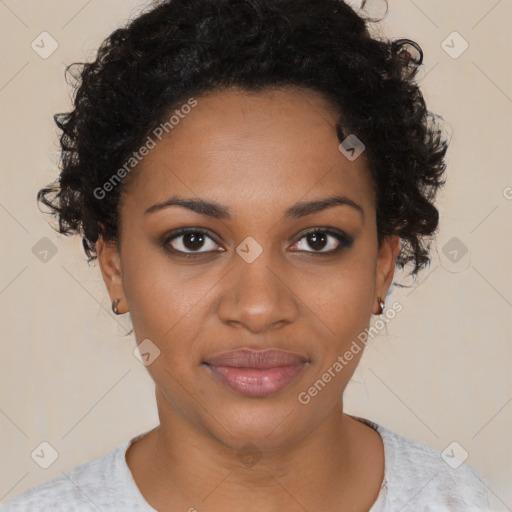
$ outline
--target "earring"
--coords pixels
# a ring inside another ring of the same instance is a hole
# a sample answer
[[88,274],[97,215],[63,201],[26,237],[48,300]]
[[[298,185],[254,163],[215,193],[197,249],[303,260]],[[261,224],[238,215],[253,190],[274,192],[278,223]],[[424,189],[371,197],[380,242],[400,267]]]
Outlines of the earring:
[[120,314],[117,307],[121,299],[117,298],[112,302],[112,311],[117,315],[119,315]]
[[378,313],[379,315],[382,314],[385,306],[385,302],[379,297],[378,298],[379,305],[380,307],[380,311]]

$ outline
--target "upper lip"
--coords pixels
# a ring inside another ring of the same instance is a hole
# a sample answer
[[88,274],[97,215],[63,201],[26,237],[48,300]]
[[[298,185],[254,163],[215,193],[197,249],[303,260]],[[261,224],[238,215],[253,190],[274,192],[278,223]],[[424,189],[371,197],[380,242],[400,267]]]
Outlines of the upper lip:
[[253,350],[249,349],[241,349],[222,353],[208,358],[205,362],[212,366],[222,366],[239,367],[263,369],[286,366],[294,366],[306,363],[307,359],[299,354],[293,353],[278,349]]

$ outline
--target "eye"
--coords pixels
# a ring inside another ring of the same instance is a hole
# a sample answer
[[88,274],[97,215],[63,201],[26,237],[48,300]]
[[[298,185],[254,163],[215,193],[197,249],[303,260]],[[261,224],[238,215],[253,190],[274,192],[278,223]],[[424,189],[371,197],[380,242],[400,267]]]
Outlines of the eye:
[[[223,251],[208,232],[203,229],[195,228],[185,228],[165,238],[162,245],[171,252],[185,257],[193,257],[196,255]],[[316,228],[310,230],[302,235],[296,243],[298,250],[320,255],[330,255],[352,246],[354,239],[345,233],[323,228]],[[314,250],[310,251],[304,247],[308,245]]]
[[303,234],[296,244],[302,251],[307,244],[315,250],[312,251],[305,250],[314,254],[333,254],[339,252],[343,248],[352,246],[354,239],[345,233],[321,228],[316,228]]
[[187,255],[202,254],[209,252],[216,252],[220,249],[215,248],[217,245],[211,236],[206,231],[195,228],[187,228],[179,231],[171,236],[165,238],[163,242],[164,247],[171,247],[171,252],[180,253],[186,257],[190,257]]

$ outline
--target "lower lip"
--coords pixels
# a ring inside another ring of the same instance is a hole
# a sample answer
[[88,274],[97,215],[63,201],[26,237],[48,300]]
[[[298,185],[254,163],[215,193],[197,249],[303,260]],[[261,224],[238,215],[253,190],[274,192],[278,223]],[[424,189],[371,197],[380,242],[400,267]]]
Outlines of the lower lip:
[[264,369],[246,368],[222,366],[213,366],[206,364],[213,375],[226,385],[240,394],[245,396],[256,397],[263,397],[277,392],[283,388],[291,382],[304,366],[304,364]]

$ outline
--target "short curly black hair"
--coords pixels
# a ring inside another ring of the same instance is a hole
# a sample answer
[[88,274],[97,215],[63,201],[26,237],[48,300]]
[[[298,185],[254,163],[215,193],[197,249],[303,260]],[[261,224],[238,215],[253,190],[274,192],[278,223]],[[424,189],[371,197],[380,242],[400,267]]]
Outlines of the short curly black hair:
[[103,186],[169,113],[190,98],[231,87],[257,92],[266,88],[296,86],[321,93],[340,116],[338,135],[340,140],[353,133],[366,145],[365,153],[373,178],[379,244],[387,235],[399,235],[401,244],[396,264],[402,268],[413,262],[412,276],[429,263],[430,239],[437,230],[439,217],[434,201],[438,189],[444,184],[445,156],[448,144],[440,126],[441,117],[428,111],[415,77],[423,58],[421,47],[409,39],[390,40],[371,35],[368,26],[371,21],[341,0],[167,0],[156,2],[122,28],[117,29],[101,44],[94,62],[72,64],[66,68],[66,76],[72,66],[81,66],[76,77],[72,112],[53,115],[61,131],[60,175],[57,181],[38,191],[37,199],[58,217],[60,234],[79,233],[89,262],[97,257],[95,243],[100,235],[108,241],[119,241],[119,204],[128,181],[135,173],[125,177],[120,185],[101,198],[94,191]]

